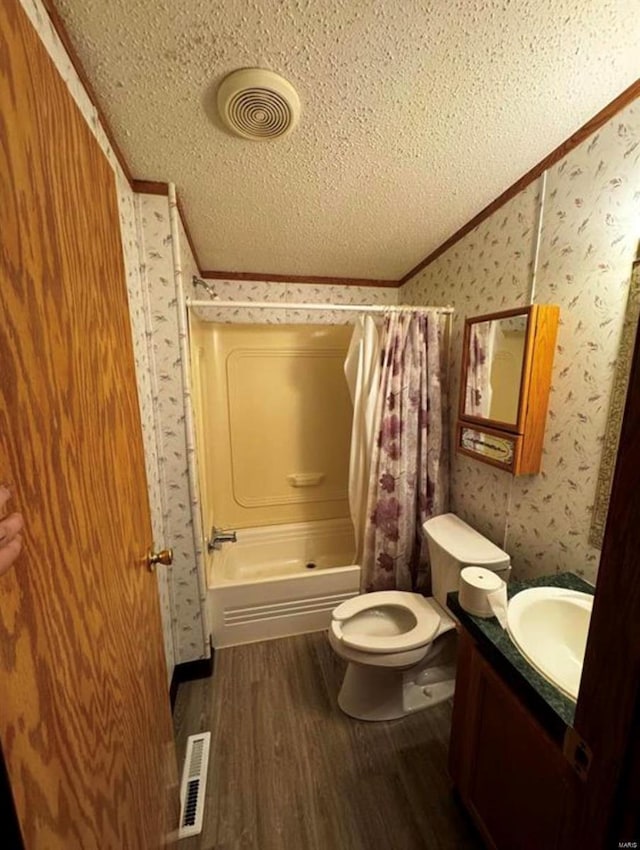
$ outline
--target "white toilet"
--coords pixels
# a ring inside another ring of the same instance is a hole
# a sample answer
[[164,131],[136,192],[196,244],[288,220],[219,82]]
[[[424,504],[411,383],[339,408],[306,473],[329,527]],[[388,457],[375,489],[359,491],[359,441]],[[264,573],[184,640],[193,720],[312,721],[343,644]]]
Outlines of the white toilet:
[[428,545],[431,567],[433,597],[426,598],[417,593],[386,591],[364,594],[346,601],[334,609],[328,634],[331,647],[349,663],[338,698],[339,707],[351,717],[369,721],[395,719],[436,704],[451,697],[454,691],[456,642],[455,621],[446,608],[447,592],[458,590],[460,570],[469,565],[479,565],[497,572],[506,582],[511,568],[508,555],[456,516],[450,513],[429,519],[423,526]]

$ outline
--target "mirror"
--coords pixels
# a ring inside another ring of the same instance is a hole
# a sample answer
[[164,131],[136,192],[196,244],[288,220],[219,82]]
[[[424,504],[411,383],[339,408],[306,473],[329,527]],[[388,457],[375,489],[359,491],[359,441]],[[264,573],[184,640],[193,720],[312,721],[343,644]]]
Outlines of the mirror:
[[528,320],[529,316],[526,311],[512,311],[512,315],[501,315],[494,318],[469,320],[467,326],[467,355],[461,418],[480,419],[517,430],[524,367]]

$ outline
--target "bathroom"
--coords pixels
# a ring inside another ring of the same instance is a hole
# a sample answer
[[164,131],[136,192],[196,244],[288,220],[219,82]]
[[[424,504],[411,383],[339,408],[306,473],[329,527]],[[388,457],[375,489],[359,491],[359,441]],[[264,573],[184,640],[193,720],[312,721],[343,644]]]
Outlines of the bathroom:
[[[207,546],[210,520],[201,513],[201,458],[189,341],[190,301],[211,301],[206,320],[217,324],[342,326],[360,314],[339,308],[399,306],[451,308],[448,368],[450,458],[448,509],[510,556],[512,580],[525,581],[568,571],[593,584],[599,576],[606,499],[596,490],[615,460],[616,434],[611,435],[610,412],[625,406],[616,371],[624,333],[635,322],[631,271],[640,234],[637,24],[622,8],[611,18],[576,2],[563,20],[520,18],[505,8],[502,33],[488,9],[482,15],[486,57],[458,101],[431,86],[429,111],[405,94],[421,69],[458,59],[445,45],[474,30],[472,10],[440,11],[426,42],[424,10],[413,9],[412,28],[389,5],[370,12],[341,5],[335,26],[312,20],[311,12],[268,4],[245,11],[215,9],[215,24],[201,25],[197,4],[187,4],[179,35],[169,8],[158,9],[158,32],[148,33],[132,10],[116,23],[100,3],[10,1],[11,26],[32,27],[115,174],[152,533],[156,549],[173,549],[173,564],[155,567],[165,659],[164,685],[174,698],[181,770],[185,735],[210,730],[212,739],[204,832],[189,846],[360,847],[483,846],[465,808],[452,796],[447,761],[451,708],[449,701],[387,725],[348,720],[336,706],[345,666],[332,652],[319,621],[295,637],[211,648],[212,618]],[[454,450],[465,319],[533,305],[558,304],[560,315],[540,474],[516,476]],[[223,129],[214,96],[226,72],[255,65],[274,68],[295,84],[301,100],[298,124],[285,139],[248,142]],[[184,70],[162,124],[154,100],[139,93],[154,83],[159,56],[165,81]],[[526,33],[548,96],[539,113],[518,54]],[[490,78],[496,84],[482,111],[483,132],[464,117]],[[56,843],[22,820],[24,846],[84,846],[79,840]],[[13,720],[6,714],[0,734],[10,780],[20,764],[8,742]],[[28,792],[13,788],[19,819],[28,817]],[[220,175],[208,188],[214,204],[195,189],[205,173]],[[458,140],[473,129],[479,147],[462,151]],[[510,70],[497,74],[495,57],[513,53]],[[379,109],[389,123],[372,134],[370,123]],[[586,130],[555,156],[545,159],[593,118]],[[554,44],[556,66],[545,65],[545,44]],[[454,167],[441,172],[429,162],[445,162],[455,150]],[[363,89],[347,70],[363,63]],[[327,590],[328,594],[357,593],[355,584]],[[588,67],[602,69],[601,79],[585,81]],[[479,158],[487,174],[473,181]],[[384,110],[384,101],[397,102],[398,112]],[[336,45],[344,66],[331,60]],[[428,188],[410,189],[429,176]],[[295,760],[286,748],[296,740]],[[575,57],[591,56],[591,67]]]

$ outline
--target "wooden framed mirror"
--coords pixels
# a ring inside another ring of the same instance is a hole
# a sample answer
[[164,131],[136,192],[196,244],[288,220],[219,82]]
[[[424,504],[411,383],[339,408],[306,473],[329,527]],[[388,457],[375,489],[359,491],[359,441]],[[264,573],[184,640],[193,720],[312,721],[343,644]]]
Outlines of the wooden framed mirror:
[[466,319],[465,326],[457,437],[457,451],[519,475],[539,473],[559,315],[559,308],[554,305],[532,305],[527,307]]

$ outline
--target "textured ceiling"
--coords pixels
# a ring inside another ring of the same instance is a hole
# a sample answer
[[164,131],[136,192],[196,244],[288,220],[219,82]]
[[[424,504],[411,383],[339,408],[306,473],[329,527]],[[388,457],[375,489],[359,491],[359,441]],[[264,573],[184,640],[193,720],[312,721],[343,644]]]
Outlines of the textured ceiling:
[[[135,178],[176,182],[203,269],[398,279],[640,76],[640,17],[636,0],[501,0],[437,0],[433,2],[341,0],[179,0],[56,0],[59,11]],[[230,136],[220,128],[212,108],[218,83],[230,70],[248,66],[268,67],[286,76],[299,91],[303,112],[298,129],[282,140],[254,142]]]

